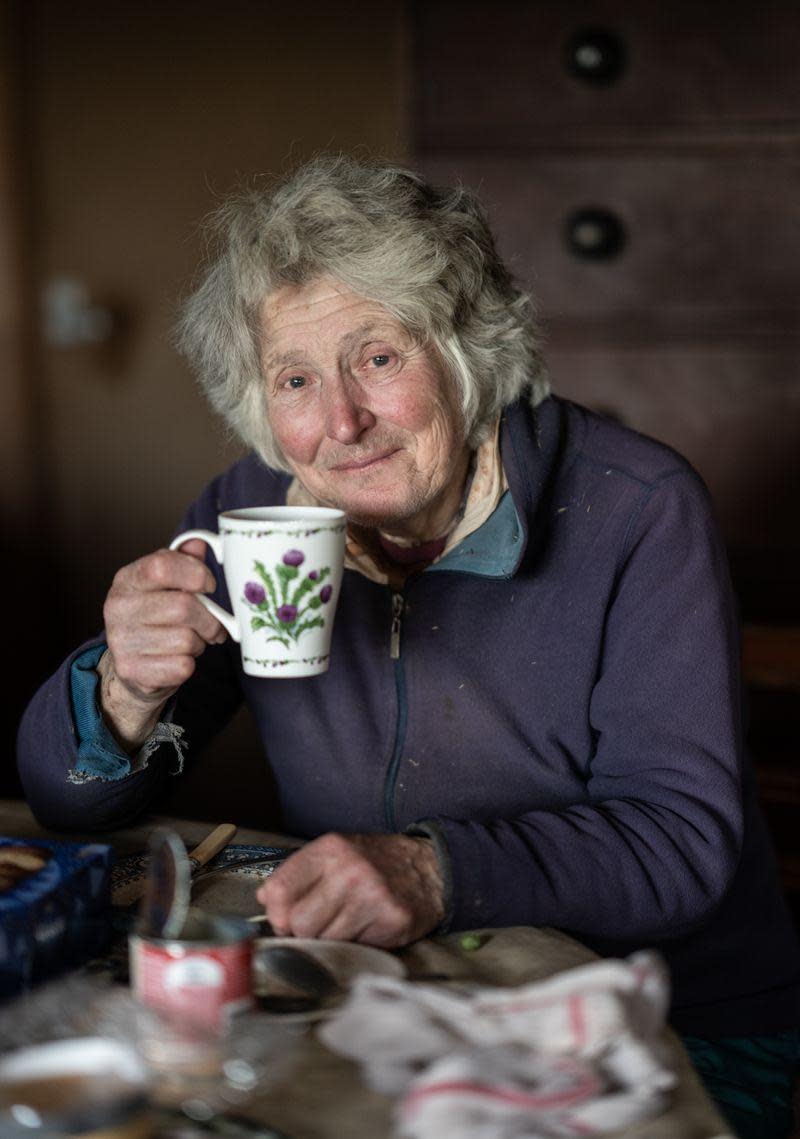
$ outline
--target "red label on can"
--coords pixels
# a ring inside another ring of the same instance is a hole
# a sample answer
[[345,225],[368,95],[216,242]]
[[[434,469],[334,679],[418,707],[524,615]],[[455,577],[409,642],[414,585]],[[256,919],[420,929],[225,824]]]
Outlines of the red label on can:
[[252,1005],[252,943],[250,939],[217,945],[194,945],[190,942],[161,942],[132,937],[130,943],[132,989],[142,1002],[189,1020],[220,1028],[231,1014]]

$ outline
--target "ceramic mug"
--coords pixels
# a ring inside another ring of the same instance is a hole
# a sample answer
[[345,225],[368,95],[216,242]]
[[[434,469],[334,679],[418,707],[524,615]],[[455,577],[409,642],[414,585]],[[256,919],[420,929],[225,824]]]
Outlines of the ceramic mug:
[[174,539],[169,549],[176,549],[191,538],[200,538],[209,545],[223,570],[234,613],[228,612],[202,593],[196,596],[240,645],[244,673],[263,678],[293,678],[317,675],[328,669],[333,622],[343,574],[346,522],[344,512],[327,508],[278,506],[234,509],[218,515],[218,533],[201,529],[186,531]]

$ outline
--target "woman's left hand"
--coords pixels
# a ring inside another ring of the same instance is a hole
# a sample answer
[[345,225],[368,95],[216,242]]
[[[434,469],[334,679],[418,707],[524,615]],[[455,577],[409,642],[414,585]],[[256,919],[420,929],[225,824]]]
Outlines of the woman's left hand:
[[355,941],[386,948],[402,946],[430,933],[444,917],[443,881],[434,847],[430,839],[403,835],[343,835],[331,833],[314,840],[293,854],[259,889],[256,896],[264,906],[273,929],[280,935]]

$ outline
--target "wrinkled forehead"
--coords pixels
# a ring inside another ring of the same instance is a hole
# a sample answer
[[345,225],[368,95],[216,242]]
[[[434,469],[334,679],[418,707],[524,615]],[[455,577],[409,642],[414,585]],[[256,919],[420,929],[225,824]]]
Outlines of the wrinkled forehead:
[[410,339],[410,334],[401,321],[383,305],[354,291],[332,277],[322,277],[303,285],[285,285],[267,295],[261,306],[260,321],[262,354],[265,363],[280,362],[282,357],[297,351],[335,345],[340,352],[355,348],[368,336],[392,336]]

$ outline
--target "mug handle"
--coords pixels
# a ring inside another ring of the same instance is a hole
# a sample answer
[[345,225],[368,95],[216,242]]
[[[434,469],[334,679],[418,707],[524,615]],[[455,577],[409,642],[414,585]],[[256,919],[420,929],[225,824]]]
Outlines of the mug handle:
[[[219,565],[223,566],[223,543],[219,534],[203,529],[185,531],[170,542],[169,550],[177,550],[185,541],[197,537],[209,545]],[[237,622],[234,616],[210,598],[201,593],[194,594],[204,606],[225,628],[235,642],[241,643],[241,636]]]

